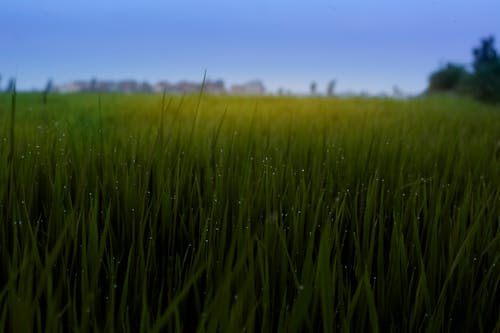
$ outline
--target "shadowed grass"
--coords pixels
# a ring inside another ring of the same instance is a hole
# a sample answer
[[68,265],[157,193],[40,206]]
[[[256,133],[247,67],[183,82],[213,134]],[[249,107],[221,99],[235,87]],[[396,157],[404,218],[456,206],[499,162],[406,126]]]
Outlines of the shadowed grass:
[[[49,107],[41,104],[37,95],[20,94],[15,109],[15,142],[7,119],[14,97],[0,94],[0,183],[12,185],[0,189],[0,331],[207,331],[424,331],[493,331],[499,329],[500,246],[500,160],[497,152],[500,139],[500,114],[497,109],[466,100],[443,98],[405,101],[185,96],[51,95]],[[42,109],[47,116],[43,123],[39,113]]]

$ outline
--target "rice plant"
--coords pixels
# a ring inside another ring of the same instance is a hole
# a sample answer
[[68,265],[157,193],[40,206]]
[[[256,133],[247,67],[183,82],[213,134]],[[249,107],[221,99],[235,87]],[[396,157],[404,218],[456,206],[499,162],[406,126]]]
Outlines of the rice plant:
[[383,99],[331,99],[327,98],[104,95],[54,95],[44,104],[36,94],[0,95],[0,331],[7,332],[84,332],[263,331],[267,332],[450,331],[483,332],[500,331],[500,113],[496,106],[485,106],[469,100],[444,97],[398,101]]

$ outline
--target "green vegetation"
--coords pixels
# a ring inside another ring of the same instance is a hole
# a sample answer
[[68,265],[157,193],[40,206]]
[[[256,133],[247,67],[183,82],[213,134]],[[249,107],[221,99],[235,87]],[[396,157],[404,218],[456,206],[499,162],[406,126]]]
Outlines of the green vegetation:
[[494,37],[489,37],[482,40],[480,46],[472,51],[474,58],[472,65],[473,72],[469,72],[465,66],[449,63],[430,75],[429,82],[429,86],[427,90],[427,94],[449,92],[476,98],[477,100],[494,104],[500,102],[500,58],[494,46]]
[[496,109],[469,100],[446,97],[400,101],[393,100],[205,97],[114,96],[78,95],[71,96],[20,94],[12,108],[13,95],[0,94],[0,332],[118,331],[123,332],[151,331],[268,332],[338,331],[483,332],[500,331],[500,114]]

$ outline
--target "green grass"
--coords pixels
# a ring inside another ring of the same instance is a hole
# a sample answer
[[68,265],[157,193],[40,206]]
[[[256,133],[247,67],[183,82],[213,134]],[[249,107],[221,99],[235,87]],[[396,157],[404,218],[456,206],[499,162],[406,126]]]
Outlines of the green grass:
[[120,331],[125,332],[201,331],[216,332],[258,331],[273,332],[451,331],[478,332],[500,331],[500,117],[499,108],[484,106],[468,100],[442,97],[407,101],[349,99],[249,98],[197,96],[181,97],[98,95],[50,95],[46,105],[39,94],[18,94],[14,113],[12,96],[3,94],[0,99],[0,332]]

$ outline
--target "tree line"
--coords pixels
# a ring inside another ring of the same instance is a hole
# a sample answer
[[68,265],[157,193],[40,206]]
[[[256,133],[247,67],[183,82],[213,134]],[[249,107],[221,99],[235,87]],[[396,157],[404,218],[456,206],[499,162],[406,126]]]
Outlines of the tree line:
[[490,103],[496,103],[500,102],[500,58],[495,46],[495,40],[492,35],[481,40],[480,45],[472,50],[473,60],[471,66],[467,67],[462,65],[449,62],[436,71],[431,74],[429,80],[429,85],[426,92],[428,94],[448,92],[474,97],[478,100]]

